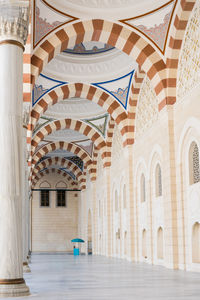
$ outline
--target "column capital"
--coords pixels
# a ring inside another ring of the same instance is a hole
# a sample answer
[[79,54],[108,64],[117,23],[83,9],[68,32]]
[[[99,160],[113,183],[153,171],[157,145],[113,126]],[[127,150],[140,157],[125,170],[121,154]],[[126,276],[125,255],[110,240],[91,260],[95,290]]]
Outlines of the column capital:
[[11,0],[0,0],[0,44],[7,43],[14,44],[18,45],[22,47],[26,44],[27,36],[28,36],[29,16],[29,1]]

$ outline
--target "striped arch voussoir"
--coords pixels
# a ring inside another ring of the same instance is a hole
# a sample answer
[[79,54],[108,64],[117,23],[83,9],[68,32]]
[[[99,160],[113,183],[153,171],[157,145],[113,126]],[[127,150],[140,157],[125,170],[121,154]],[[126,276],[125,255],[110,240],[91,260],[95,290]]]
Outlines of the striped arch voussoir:
[[38,161],[49,153],[58,149],[61,149],[66,151],[71,152],[76,155],[83,161],[87,168],[91,178],[93,177],[93,163],[90,156],[89,155],[84,149],[72,143],[68,143],[63,141],[58,141],[60,142],[50,143],[46,145],[45,145],[38,150],[34,155],[32,159],[32,169]]
[[126,140],[126,135],[128,128],[127,114],[123,107],[117,102],[117,100],[106,92],[97,87],[91,85],[80,83],[74,83],[72,84],[67,84],[61,87],[57,87],[53,90],[46,94],[36,103],[31,112],[31,119],[29,125],[29,129],[32,133],[36,125],[36,124],[39,119],[49,107],[59,102],[70,98],[75,97],[86,99],[91,101],[97,104],[102,107],[108,112],[118,125],[124,140]]
[[145,75],[146,75],[144,71],[139,67],[135,74],[132,84],[131,88],[131,92],[129,98],[129,111],[128,115],[129,125],[129,136],[126,142],[126,145],[124,142],[124,146],[134,144],[135,134],[135,130],[136,114],[136,110],[138,102],[138,99],[140,91]]
[[177,77],[179,57],[180,55],[182,43],[187,25],[190,15],[195,3],[195,0],[181,0],[177,8],[175,17],[174,22],[171,27],[169,38],[169,42],[167,46],[166,53],[166,65],[167,73],[166,86],[168,87],[167,92],[166,99],[162,99],[164,100],[159,103],[159,111],[166,105],[173,105],[176,101],[176,91]]
[[108,124],[107,137],[106,141],[107,143],[107,151],[109,159],[107,162],[107,165],[106,163],[105,167],[107,166],[111,166],[111,158],[112,144],[114,129],[115,125],[115,121],[111,118]]
[[37,174],[42,170],[51,166],[53,166],[57,165],[57,166],[69,169],[75,176],[77,179],[81,187],[86,184],[86,179],[83,173],[76,164],[75,164],[71,161],[67,159],[58,157],[53,157],[55,158],[49,158],[45,159],[34,167],[32,174],[32,178],[30,179],[34,180]]
[[45,126],[44,126],[36,133],[31,142],[31,157],[33,157],[35,153],[35,151],[38,145],[45,137],[54,132],[58,130],[66,129],[70,129],[81,133],[86,136],[93,141],[95,145],[101,153],[102,159],[105,160],[107,159],[106,147],[106,143],[101,135],[93,128],[87,124],[82,121],[70,119],[62,119],[64,120],[60,120],[54,121]]
[[44,176],[48,174],[55,173],[56,173],[64,177],[70,184],[74,189],[77,189],[78,187],[78,183],[72,179],[72,177],[70,176],[65,172],[59,169],[51,168],[52,169],[47,169],[42,171],[37,174],[32,182],[32,188],[34,188],[34,187],[40,179]]
[[157,95],[162,102],[166,97],[166,87],[165,83],[166,77],[166,65],[159,53],[141,36],[137,33],[126,27],[109,21],[98,19],[93,20],[87,20],[68,25],[50,36],[40,45],[32,56],[31,60],[32,66],[32,84],[34,84],[37,78],[42,71],[45,65],[49,62],[59,53],[68,47],[70,47],[72,43],[78,44],[82,42],[95,41],[99,41],[117,48],[133,58],[147,74],[150,80],[152,80],[153,86]]

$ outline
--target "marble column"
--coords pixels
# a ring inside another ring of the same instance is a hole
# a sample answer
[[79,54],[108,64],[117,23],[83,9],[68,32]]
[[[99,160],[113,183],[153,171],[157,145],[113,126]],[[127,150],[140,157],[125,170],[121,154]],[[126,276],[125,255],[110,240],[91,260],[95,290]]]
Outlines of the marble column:
[[27,287],[23,278],[23,270],[22,265],[23,261],[22,250],[22,184],[21,180],[22,152],[22,114],[23,92],[23,51],[28,32],[28,19],[29,1],[16,1],[0,1],[0,96],[0,168],[0,266],[0,297],[22,296],[29,294],[29,288]]

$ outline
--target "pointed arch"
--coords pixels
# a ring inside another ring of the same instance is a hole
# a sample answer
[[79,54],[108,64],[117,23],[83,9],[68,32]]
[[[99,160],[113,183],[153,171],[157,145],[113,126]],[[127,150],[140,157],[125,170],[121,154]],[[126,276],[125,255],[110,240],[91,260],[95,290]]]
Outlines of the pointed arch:
[[162,176],[161,167],[159,163],[157,163],[155,170],[155,193],[156,197],[158,197],[162,196]]
[[157,231],[157,257],[158,259],[162,259],[164,258],[163,249],[164,247],[163,243],[164,243],[163,231],[162,227],[159,227]]
[[143,258],[145,258],[146,260],[147,256],[147,233],[146,229],[143,229],[142,234],[142,254]]
[[100,150],[102,158],[103,160],[104,158],[104,164],[106,164],[107,151],[106,144],[106,143],[101,135],[93,128],[87,124],[82,121],[78,120],[68,119],[64,119],[60,120],[57,120],[52,122],[45,126],[44,126],[36,133],[31,142],[31,154],[32,158],[38,145],[45,137],[54,132],[58,130],[67,129],[75,130],[76,131],[81,133],[86,136],[93,141],[98,150]]
[[78,188],[78,183],[72,179],[72,177],[70,176],[65,172],[59,169],[51,168],[52,169],[47,169],[40,172],[36,175],[34,180],[32,182],[32,188],[34,188],[34,187],[40,179],[44,176],[48,174],[55,173],[56,173],[62,176],[67,179],[67,182],[68,180],[73,187],[74,185],[74,188]]
[[39,46],[32,56],[31,60],[32,68],[32,84],[34,84],[37,78],[42,71],[45,65],[49,62],[59,53],[68,47],[70,47],[72,43],[78,44],[82,42],[95,41],[99,41],[117,48],[133,58],[147,74],[150,80],[152,80],[155,91],[160,98],[160,102],[165,100],[167,105],[166,94],[166,88],[174,88],[170,81],[166,82],[166,65],[159,53],[141,36],[137,33],[121,25],[106,20],[98,19],[93,20],[86,20],[78,22],[79,23],[70,24],[66,26],[50,36],[48,36],[44,42]]
[[170,104],[174,104],[176,100],[176,89],[178,68],[179,58],[181,52],[181,48],[185,32],[191,12],[193,9],[196,0],[180,0],[180,4],[178,6],[174,20],[174,22],[170,29],[169,40],[166,51],[166,56],[167,78],[167,84],[175,87],[167,89],[167,94],[166,99],[159,103],[159,111],[166,105],[166,102]]
[[195,263],[200,263],[200,223],[198,222],[197,222],[193,225],[192,230],[192,262]]
[[194,184],[200,181],[200,164],[199,153],[199,149],[197,143],[193,141],[190,146],[189,151],[189,181],[190,185]]
[[39,172],[45,168],[47,168],[50,166],[58,165],[59,167],[63,167],[68,169],[74,174],[81,186],[85,185],[86,179],[83,173],[78,166],[71,161],[64,158],[56,157],[52,158],[49,158],[45,159],[34,167],[32,174],[32,180],[34,180],[34,179],[38,172]]
[[144,173],[142,173],[140,179],[140,200],[141,202],[145,202],[146,200],[146,182]]
[[35,153],[32,159],[32,167],[34,167],[37,162],[44,156],[45,156],[49,153],[54,151],[58,149],[60,149],[71,152],[74,154],[75,154],[83,161],[87,168],[90,174],[92,173],[93,163],[89,154],[82,148],[72,143],[64,142],[65,141],[60,141],[58,142],[53,142],[43,146]]
[[119,126],[120,131],[122,135],[124,142],[126,141],[126,134],[130,128],[127,125],[127,113],[123,108],[117,101],[117,100],[106,92],[97,87],[88,84],[80,83],[71,83],[73,84],[68,84],[61,86],[55,88],[46,94],[36,103],[31,112],[31,116],[29,126],[28,125],[29,130],[33,131],[39,118],[43,115],[46,110],[53,105],[59,102],[64,101],[73,97],[77,97],[79,98],[86,99],[95,103],[104,108],[111,116]]

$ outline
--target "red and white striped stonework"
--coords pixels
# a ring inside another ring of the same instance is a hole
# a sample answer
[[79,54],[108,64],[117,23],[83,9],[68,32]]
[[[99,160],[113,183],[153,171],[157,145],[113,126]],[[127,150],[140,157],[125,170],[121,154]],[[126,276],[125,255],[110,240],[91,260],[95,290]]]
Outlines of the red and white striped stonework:
[[102,158],[105,162],[107,158],[106,153],[107,155],[107,150],[106,143],[101,135],[92,127],[88,125],[82,121],[70,119],[62,119],[64,120],[60,120],[54,121],[43,127],[36,133],[31,142],[31,156],[33,156],[38,145],[42,140],[50,134],[58,130],[66,129],[70,129],[81,133],[86,136],[93,141],[95,145],[101,153],[102,157]]
[[23,102],[27,102],[31,103],[32,84],[31,83],[31,24],[29,24],[29,33],[27,39],[23,56]]
[[169,34],[169,42],[167,46],[166,53],[166,60],[167,76],[165,84],[167,88],[167,96],[164,100],[159,103],[159,111],[167,104],[174,104],[176,101],[176,92],[177,76],[179,57],[183,39],[188,21],[190,15],[195,3],[195,0],[181,0],[177,6],[174,21],[171,27]]
[[145,75],[146,75],[144,71],[142,71],[140,67],[139,67],[137,71],[135,72],[131,88],[129,99],[128,113],[129,125],[129,140],[130,140],[129,144],[133,144],[134,143],[135,135],[135,129],[136,115],[136,111],[138,100],[139,95],[140,91]]
[[[47,63],[51,61],[56,55],[66,49],[82,42],[95,41],[100,41],[114,47],[119,49],[134,59],[138,63],[139,67],[135,74],[132,85],[128,108],[128,114],[112,96],[98,88],[90,85],[79,83],[67,84],[61,87],[56,88],[45,95],[41,99],[34,107],[31,112],[30,122],[28,126],[27,142],[30,147],[30,153],[29,166],[31,166],[31,158],[34,154],[34,161],[37,157],[35,151],[39,143],[49,134],[57,130],[68,128],[75,130],[85,135],[94,142],[96,149],[96,154],[98,149],[102,156],[104,167],[111,165],[111,154],[112,136],[108,136],[106,142],[93,128],[81,121],[68,119],[55,121],[43,127],[32,138],[32,133],[40,116],[52,105],[69,97],[78,97],[87,99],[93,101],[104,108],[111,116],[113,122],[117,124],[123,138],[123,146],[130,145],[134,143],[136,112],[138,98],[143,80],[146,73],[150,80],[157,96],[160,110],[167,105],[173,105],[176,101],[176,82],[179,56],[183,38],[190,14],[194,6],[195,0],[181,0],[177,2],[174,16],[170,28],[164,57],[141,35],[132,29],[120,24],[103,20],[86,20],[82,21],[78,20],[71,24],[65,25],[57,30],[46,36],[45,40],[35,49],[31,57],[31,83],[30,80],[30,48],[27,43],[27,49],[24,55],[24,99],[31,101],[30,83],[34,84],[37,78]],[[85,165],[95,181],[96,175],[95,156],[93,161],[88,161]],[[28,40],[30,43],[30,36]]]
[[54,58],[59,53],[68,47],[73,46],[74,42],[79,43],[87,41],[100,41],[115,47],[132,57],[147,74],[152,83],[152,84],[161,103],[166,97],[166,87],[163,83],[163,80],[166,80],[166,65],[160,54],[141,36],[137,33],[121,25],[111,22],[103,20],[91,20],[87,21],[82,21],[72,24],[67,25],[47,38],[36,50],[32,56],[32,83],[34,83],[46,64]]
[[79,188],[78,183],[72,179],[72,177],[65,172],[61,170],[53,168],[49,168],[51,169],[48,169],[38,173],[35,178],[32,182],[32,188],[34,188],[34,187],[40,179],[44,176],[48,174],[49,174],[53,173],[52,174],[56,173],[63,176],[67,181],[68,182],[69,182],[71,186],[75,189]]
[[69,169],[75,176],[80,185],[80,188],[85,184],[86,180],[84,174],[76,164],[69,160],[65,158],[55,157],[51,158],[48,158],[44,160],[35,166],[32,173],[32,178],[30,179],[34,180],[37,174],[38,173],[45,168],[49,168],[47,167],[52,166],[58,165],[58,167],[61,167]]
[[72,143],[65,142],[63,141],[58,141],[60,142],[50,143],[46,145],[45,145],[38,150],[34,155],[32,159],[32,168],[34,168],[35,164],[44,156],[51,152],[59,149],[70,152],[77,155],[84,163],[87,167],[89,174],[92,174],[93,165],[92,160],[88,153],[82,148]]
[[125,142],[126,140],[126,134],[128,130],[128,125],[127,114],[123,107],[118,103],[114,97],[110,96],[107,92],[103,91],[99,88],[89,85],[81,83],[76,83],[72,84],[68,84],[61,87],[58,87],[43,96],[33,108],[31,114],[31,122],[29,128],[29,130],[33,131],[39,118],[43,115],[45,111],[49,109],[49,107],[59,102],[67,99],[73,97],[77,97],[89,100],[94,102],[105,109],[111,116],[115,120],[118,125]]
[[113,134],[115,125],[117,126],[114,120],[114,118],[113,120],[111,116],[109,123],[108,122],[107,137],[106,141],[107,147],[107,154],[108,152],[107,156],[109,157],[109,161],[108,161],[106,166],[110,166],[111,164],[111,156],[112,146]]

